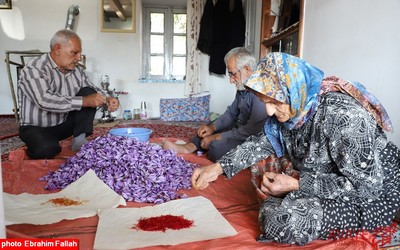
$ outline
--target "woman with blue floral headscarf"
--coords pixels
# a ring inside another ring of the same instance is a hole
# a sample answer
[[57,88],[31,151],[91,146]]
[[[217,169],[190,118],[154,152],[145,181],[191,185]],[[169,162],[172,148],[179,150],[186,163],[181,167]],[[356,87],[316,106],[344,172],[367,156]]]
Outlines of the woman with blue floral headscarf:
[[275,241],[285,243],[303,245],[315,239],[325,239],[353,235],[361,231],[370,231],[390,225],[400,205],[400,151],[392,142],[388,141],[384,131],[392,132],[390,119],[380,102],[359,83],[346,81],[334,76],[324,78],[322,71],[299,58],[282,53],[270,53],[259,62],[256,69],[245,84],[247,88],[255,92],[259,99],[265,102],[267,113],[270,117],[265,124],[264,131],[258,135],[249,137],[244,143],[228,153],[215,164],[196,169],[192,176],[192,183],[195,188],[204,189],[222,173],[231,179],[236,173],[272,156],[289,159],[297,176],[272,171],[263,173],[260,189],[265,196],[259,212],[259,223],[262,234],[256,239],[261,242]]

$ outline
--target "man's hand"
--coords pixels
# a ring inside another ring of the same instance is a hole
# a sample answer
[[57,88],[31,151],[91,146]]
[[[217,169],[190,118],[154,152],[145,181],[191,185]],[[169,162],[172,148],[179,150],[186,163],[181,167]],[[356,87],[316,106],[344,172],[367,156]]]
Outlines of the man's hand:
[[98,107],[102,106],[106,104],[106,97],[101,94],[97,93],[95,93],[87,96],[83,96],[82,99],[83,99],[83,103],[82,106],[85,107]]
[[208,126],[206,125],[201,126],[198,130],[197,134],[200,138],[204,138],[204,137],[212,135],[216,129],[215,130],[215,126],[212,124]]
[[207,166],[194,169],[191,179],[192,186],[197,189],[204,189],[208,187],[209,183],[216,180],[223,172],[221,165],[218,163],[214,163],[214,164]]
[[112,112],[117,110],[119,106],[119,99],[112,97],[107,97],[106,100],[108,111]]
[[206,149],[206,151],[209,147],[209,144],[213,141],[217,140],[221,140],[222,138],[221,134],[219,132],[218,134],[214,134],[209,136],[204,137],[201,141],[201,145],[200,143],[201,148]]

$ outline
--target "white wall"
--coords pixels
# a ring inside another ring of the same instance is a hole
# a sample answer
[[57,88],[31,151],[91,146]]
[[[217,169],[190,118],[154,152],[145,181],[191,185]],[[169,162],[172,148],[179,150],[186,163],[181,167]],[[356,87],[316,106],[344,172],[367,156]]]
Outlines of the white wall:
[[[95,1],[77,0],[12,0],[12,10],[0,10],[0,98],[1,102],[0,109],[0,114],[12,114],[13,105],[4,60],[6,50],[26,50],[37,49],[48,52],[49,48],[49,42],[52,36],[56,31],[65,27],[68,8],[73,4],[79,5],[81,11],[75,23],[75,29],[83,41],[83,52],[87,57],[87,71],[89,76],[94,83],[100,86],[100,76],[106,74],[110,76],[111,89],[129,92],[129,94],[120,96],[122,109],[130,109],[139,108],[141,101],[147,101],[150,117],[159,117],[159,98],[184,97],[184,84],[137,83],[140,77],[141,53],[141,0],[136,0],[137,22],[136,33],[106,33],[100,31],[100,0]],[[234,97],[235,87],[230,84],[227,77],[213,76],[208,75],[208,57],[204,56],[204,70],[207,82],[210,86],[211,100],[211,111],[221,113],[225,111],[227,106],[231,103]]]
[[400,38],[399,26],[400,22],[400,0],[386,0],[382,1],[370,0],[336,0],[332,1],[316,0],[305,0],[305,13],[303,51],[303,58],[323,70],[326,75],[336,75],[345,79],[357,81],[364,84],[383,104],[392,120],[394,128],[394,133],[388,135],[389,139],[393,140],[396,145],[400,145],[400,100],[398,91],[400,82],[399,78]]

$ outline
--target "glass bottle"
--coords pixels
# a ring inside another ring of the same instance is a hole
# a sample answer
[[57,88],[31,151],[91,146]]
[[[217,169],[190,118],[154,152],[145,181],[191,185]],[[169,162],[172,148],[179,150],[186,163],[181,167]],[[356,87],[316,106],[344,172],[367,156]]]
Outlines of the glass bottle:
[[124,120],[131,120],[132,118],[132,114],[130,110],[124,110],[123,117]]
[[141,102],[141,108],[140,119],[144,120],[147,119],[147,113],[146,102]]

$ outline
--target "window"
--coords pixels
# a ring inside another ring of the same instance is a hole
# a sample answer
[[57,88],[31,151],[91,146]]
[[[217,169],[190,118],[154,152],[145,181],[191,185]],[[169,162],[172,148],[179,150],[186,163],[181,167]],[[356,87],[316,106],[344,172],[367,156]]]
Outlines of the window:
[[162,80],[166,81],[175,80],[184,80],[186,73],[186,56],[187,52],[186,37],[186,9],[182,8],[164,7],[155,7],[144,7],[143,53],[143,77],[147,80]]

